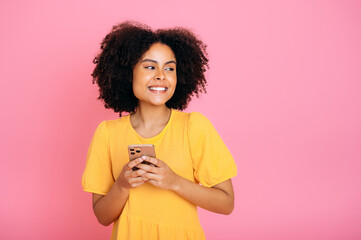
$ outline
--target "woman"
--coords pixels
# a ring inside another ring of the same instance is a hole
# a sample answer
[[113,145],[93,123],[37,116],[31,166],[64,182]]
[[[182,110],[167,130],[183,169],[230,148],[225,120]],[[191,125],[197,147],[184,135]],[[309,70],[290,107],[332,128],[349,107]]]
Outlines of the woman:
[[[205,91],[206,80],[204,75],[208,62],[205,45],[188,30],[181,28],[153,30],[139,23],[125,22],[113,27],[112,31],[103,40],[100,53],[94,60],[96,66],[92,75],[100,90],[99,99],[103,100],[106,108],[112,109],[120,114],[120,119],[103,121],[96,130],[88,152],[86,167],[82,179],[83,189],[93,194],[93,210],[99,222],[105,226],[114,222],[112,239],[205,239],[204,233],[200,225],[197,213],[197,206],[216,213],[229,214],[233,211],[234,199],[231,178],[236,175],[236,167],[232,156],[208,119],[198,112],[186,113],[179,111],[185,109],[192,96]],[[151,144],[155,146],[156,158],[145,156],[129,161],[127,147],[136,144]],[[131,114],[122,117],[123,111]]]

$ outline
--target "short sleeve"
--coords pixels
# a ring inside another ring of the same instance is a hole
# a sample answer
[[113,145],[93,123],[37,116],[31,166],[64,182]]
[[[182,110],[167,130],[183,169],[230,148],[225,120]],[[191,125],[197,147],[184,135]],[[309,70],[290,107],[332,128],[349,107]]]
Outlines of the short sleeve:
[[192,112],[189,117],[188,130],[188,135],[190,147],[190,151],[193,162],[194,176],[197,181],[204,186],[211,187],[236,176],[237,172],[237,168],[234,160],[230,152],[217,132],[209,120],[203,115],[196,112]]
[[95,132],[92,140],[88,150],[86,165],[85,169],[82,176],[82,182],[83,190],[89,192],[106,195],[112,186],[114,182],[114,178],[112,172],[112,167],[109,149],[109,140],[107,130],[106,121],[101,122]]

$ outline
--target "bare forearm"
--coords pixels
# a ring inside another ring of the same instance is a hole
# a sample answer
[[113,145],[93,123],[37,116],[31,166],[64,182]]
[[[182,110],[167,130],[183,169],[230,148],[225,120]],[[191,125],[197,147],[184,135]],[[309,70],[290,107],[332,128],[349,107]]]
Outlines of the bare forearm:
[[129,189],[122,188],[117,185],[117,183],[114,183],[111,189],[107,194],[107,195],[100,197],[93,205],[93,210],[98,220],[101,224],[106,226],[110,224],[116,220],[120,215],[128,198],[129,194]]
[[213,212],[223,214],[229,214],[233,211],[234,205],[234,199],[233,194],[229,194],[222,190],[214,187],[212,188],[205,187],[188,180],[180,176],[173,190],[179,195],[190,202],[200,207]]
[[151,184],[159,188],[172,190],[185,199],[193,204],[210,211],[223,214],[229,214],[233,211],[234,203],[234,194],[231,179],[222,182],[210,188],[202,186],[186,179],[172,171],[168,165],[161,160],[155,158],[143,156],[143,159],[155,165],[156,166],[152,166],[144,164],[139,164],[138,167],[146,172],[144,176],[148,181]]
[[142,177],[145,171],[140,169],[136,171],[132,171],[132,169],[143,161],[141,158],[131,161],[123,167],[122,171],[107,194],[108,195],[102,195],[93,193],[93,210],[97,218],[100,223],[107,226],[116,220],[120,216],[127,201],[129,196],[129,192],[131,188],[138,187],[145,183],[147,179]]

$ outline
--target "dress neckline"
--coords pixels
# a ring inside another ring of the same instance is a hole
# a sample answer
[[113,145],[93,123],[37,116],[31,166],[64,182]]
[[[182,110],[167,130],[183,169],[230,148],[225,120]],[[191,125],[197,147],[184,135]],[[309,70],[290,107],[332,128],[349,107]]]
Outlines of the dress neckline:
[[162,137],[165,133],[169,125],[170,125],[173,118],[174,113],[174,109],[171,108],[171,113],[167,123],[166,124],[162,130],[156,135],[152,137],[148,138],[143,137],[136,131],[131,123],[130,118],[130,114],[126,117],[128,118],[127,121],[132,131],[137,137],[144,141],[148,142],[152,142],[157,140]]

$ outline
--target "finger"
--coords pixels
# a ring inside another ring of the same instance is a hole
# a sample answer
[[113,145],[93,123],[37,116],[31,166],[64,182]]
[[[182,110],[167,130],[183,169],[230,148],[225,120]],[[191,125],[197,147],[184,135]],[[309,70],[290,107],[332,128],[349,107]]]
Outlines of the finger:
[[157,181],[155,180],[148,180],[149,183],[155,186],[158,186],[159,185]]
[[[131,174],[128,176],[135,178],[133,177],[137,177],[141,176],[147,172],[147,171],[142,169],[137,169],[139,170],[131,171]],[[139,168],[140,164],[138,164],[137,167]]]
[[147,181],[147,179],[143,177],[136,177],[138,178],[133,178],[128,181],[129,186],[132,188],[138,187],[143,184]]
[[153,166],[146,164],[138,164],[137,167],[141,170],[147,172],[149,172],[157,174],[159,172],[159,168],[155,166]]
[[148,181],[154,180],[156,181],[160,181],[161,179],[162,178],[158,175],[153,173],[148,173],[150,172],[146,173],[141,177],[144,177],[148,179]]
[[143,161],[146,161],[150,163],[155,165],[156,167],[157,165],[159,168],[162,163],[162,161],[156,158],[151,157],[147,156],[142,156]]
[[145,182],[135,183],[131,184],[131,187],[134,188],[138,187],[144,184],[146,182],[144,181]]
[[144,177],[137,177],[135,178],[130,178],[128,181],[129,184],[131,185],[140,183],[144,183],[146,181]]
[[128,168],[132,169],[132,168],[136,166],[140,163],[144,161],[143,160],[142,158],[138,158],[133,160],[132,160],[127,164]]

